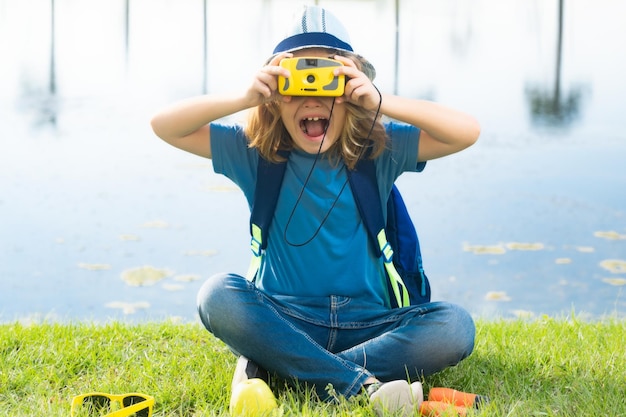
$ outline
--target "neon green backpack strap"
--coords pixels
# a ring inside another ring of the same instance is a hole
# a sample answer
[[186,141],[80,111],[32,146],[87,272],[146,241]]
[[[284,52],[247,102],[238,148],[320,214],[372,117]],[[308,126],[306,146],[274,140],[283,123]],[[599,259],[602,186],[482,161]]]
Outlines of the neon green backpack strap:
[[397,305],[401,307],[406,307],[410,306],[409,294],[405,284],[400,275],[397,271],[393,263],[393,250],[387,240],[386,234],[384,229],[381,229],[377,236],[378,243],[381,251],[384,264]]
[[262,258],[263,251],[262,246],[263,239],[262,238],[262,232],[261,228],[257,225],[253,223],[251,226],[251,246],[252,256],[249,267],[247,272],[246,277],[249,281],[253,281],[260,267]]
[[263,254],[268,243],[268,234],[275,210],[289,155],[288,151],[279,150],[277,153],[284,161],[276,163],[268,161],[259,155],[258,162],[256,182],[253,203],[251,208],[250,225],[252,259],[247,273],[246,278],[251,281],[254,280],[261,265]]

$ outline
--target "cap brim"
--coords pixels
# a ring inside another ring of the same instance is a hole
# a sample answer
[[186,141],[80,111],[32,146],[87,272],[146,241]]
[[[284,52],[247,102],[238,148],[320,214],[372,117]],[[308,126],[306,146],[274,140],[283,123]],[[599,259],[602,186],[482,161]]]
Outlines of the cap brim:
[[351,51],[343,49],[334,48],[330,48],[326,45],[307,45],[305,46],[295,47],[291,49],[274,54],[267,59],[266,64],[267,64],[275,57],[280,53],[285,52],[295,52],[301,50],[313,48],[334,49],[338,51],[343,55],[353,60],[359,62],[361,67],[361,71],[372,81],[376,78],[376,71],[374,66],[366,59],[362,56]]

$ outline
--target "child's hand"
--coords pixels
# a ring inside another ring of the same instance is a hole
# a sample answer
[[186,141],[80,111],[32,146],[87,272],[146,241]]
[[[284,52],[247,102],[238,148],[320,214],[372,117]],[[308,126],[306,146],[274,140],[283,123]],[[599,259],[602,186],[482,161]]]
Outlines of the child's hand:
[[281,60],[285,58],[289,58],[294,55],[290,53],[281,53],[276,56],[266,65],[259,70],[255,76],[252,84],[247,91],[246,95],[250,101],[252,107],[262,104],[266,102],[275,100],[278,96],[278,76],[280,75],[286,77],[290,77],[290,72],[279,65]]
[[370,110],[377,110],[381,98],[379,92],[368,77],[358,69],[356,65],[351,59],[336,54],[335,59],[342,62],[345,66],[337,68],[334,72],[335,75],[345,74],[347,80],[343,96],[337,98],[337,103],[345,102],[349,102]]

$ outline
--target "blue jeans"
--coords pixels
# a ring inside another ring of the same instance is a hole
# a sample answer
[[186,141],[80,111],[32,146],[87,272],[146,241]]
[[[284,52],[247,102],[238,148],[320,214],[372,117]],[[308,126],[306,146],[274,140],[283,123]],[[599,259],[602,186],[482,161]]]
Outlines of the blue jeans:
[[361,300],[340,296],[306,298],[289,296],[270,296],[258,290],[253,283],[236,274],[221,274],[210,277],[198,293],[198,308],[201,321],[208,330],[233,350],[287,381],[298,381],[314,387],[321,399],[330,399],[326,387],[331,383],[335,393],[348,397],[361,393],[364,381],[371,375],[382,381],[401,379],[417,380],[457,363],[473,352],[475,329],[472,318],[464,309],[449,303],[437,302],[397,309],[390,309]]

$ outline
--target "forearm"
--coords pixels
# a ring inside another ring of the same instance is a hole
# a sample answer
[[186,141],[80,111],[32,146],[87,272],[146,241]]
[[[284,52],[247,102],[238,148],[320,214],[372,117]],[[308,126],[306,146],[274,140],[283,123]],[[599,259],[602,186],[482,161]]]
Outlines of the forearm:
[[171,142],[189,135],[206,125],[225,116],[236,113],[249,107],[246,100],[245,96],[230,96],[204,95],[183,100],[172,105],[158,112],[151,120],[151,125],[156,135],[167,142]]
[[390,95],[384,95],[381,107],[381,112],[391,118],[416,126],[422,130],[422,134],[420,138],[420,160],[433,159],[459,151],[473,144],[478,138],[480,131],[480,127],[476,119],[468,114],[441,105],[430,101],[411,99]]
[[441,105],[437,103],[423,100],[410,99],[391,95],[384,95],[381,110],[382,113],[394,119],[408,123],[420,128],[426,131],[436,139],[442,142],[450,144],[457,142],[473,142],[478,135],[480,128],[476,120],[471,116],[467,114]]

